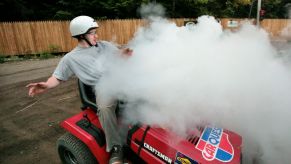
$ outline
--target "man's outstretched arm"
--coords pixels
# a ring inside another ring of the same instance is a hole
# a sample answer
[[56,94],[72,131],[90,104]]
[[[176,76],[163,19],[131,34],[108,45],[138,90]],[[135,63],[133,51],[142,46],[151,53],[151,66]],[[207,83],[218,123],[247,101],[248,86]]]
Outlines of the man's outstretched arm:
[[56,78],[57,77],[51,76],[46,82],[42,82],[32,83],[29,84],[25,87],[29,88],[28,95],[32,97],[37,94],[43,93],[44,92],[59,85],[61,81]]

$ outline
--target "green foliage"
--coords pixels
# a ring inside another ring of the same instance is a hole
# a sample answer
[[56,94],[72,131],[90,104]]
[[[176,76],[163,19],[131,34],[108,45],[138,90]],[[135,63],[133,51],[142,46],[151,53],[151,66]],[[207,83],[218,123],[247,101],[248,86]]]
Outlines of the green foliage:
[[[256,12],[257,1],[253,0],[154,0],[98,0],[44,0],[40,1],[26,0],[2,0],[0,4],[0,21],[47,20],[55,19],[56,20],[69,20],[79,15],[88,15],[97,18],[107,18],[111,19],[118,18],[140,18],[140,16],[137,12],[142,3],[157,2],[166,8],[166,17],[197,17],[201,15],[209,14],[218,17],[247,17],[253,1],[253,6],[252,17],[254,17]],[[266,12],[265,18],[285,18],[286,12],[284,6],[291,1],[289,0],[262,0],[262,7]]]
[[5,61],[5,57],[0,55],[0,63],[4,63]]
[[242,5],[250,5],[252,2],[252,0],[236,0],[236,3]]
[[21,57],[17,55],[15,55],[5,58],[5,62],[18,61],[20,61],[24,59],[22,58]]
[[[0,63],[11,62],[21,61],[28,60],[43,60],[53,58],[56,56],[48,52],[43,52],[39,54],[35,54],[19,55],[5,56],[0,54]],[[65,54],[58,53],[55,55],[63,55]]]
[[208,0],[197,0],[199,4],[200,3],[203,4],[207,4],[208,2]]
[[49,45],[49,52],[54,53],[55,53],[59,52],[60,48],[60,46],[52,44],[53,45]]
[[39,59],[40,58],[41,59],[47,59],[55,57],[50,53],[48,52],[44,52],[40,53]]
[[67,11],[59,10],[59,12],[58,10],[54,16],[55,19],[62,20],[67,20],[71,18],[72,17],[72,13],[71,13]]

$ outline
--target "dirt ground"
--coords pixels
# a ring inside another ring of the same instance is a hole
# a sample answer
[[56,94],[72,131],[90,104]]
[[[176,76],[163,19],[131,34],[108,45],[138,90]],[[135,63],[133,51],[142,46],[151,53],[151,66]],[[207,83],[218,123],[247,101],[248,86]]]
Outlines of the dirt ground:
[[56,148],[56,141],[65,131],[58,125],[61,121],[79,112],[81,105],[77,88],[77,79],[74,78],[45,94],[32,98],[27,96],[28,89],[24,87],[29,83],[46,80],[47,78],[53,71],[60,58],[55,58],[46,60],[16,62],[0,64],[0,141],[0,163],[7,164],[20,164],[27,163],[31,164],[38,163],[50,163],[55,164],[60,163]]
[[[61,57],[45,60],[39,60],[15,62],[0,64],[0,150],[0,163],[7,164],[34,164],[47,163],[56,164],[60,163],[56,148],[56,140],[66,132],[59,126],[60,122],[67,118],[72,116],[80,111],[81,104],[77,87],[77,80],[75,77],[56,88],[51,90],[45,94],[40,95],[33,98],[27,96],[28,89],[24,87],[29,83],[46,80],[52,73],[60,58]],[[291,50],[291,42],[280,44],[276,43],[276,46],[283,51],[288,49]]]

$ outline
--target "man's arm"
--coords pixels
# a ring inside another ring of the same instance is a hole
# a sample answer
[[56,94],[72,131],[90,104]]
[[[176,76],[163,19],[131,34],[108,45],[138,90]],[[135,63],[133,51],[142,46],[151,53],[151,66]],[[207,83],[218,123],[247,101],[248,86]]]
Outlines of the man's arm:
[[59,85],[61,81],[55,77],[53,76],[52,76],[45,82],[31,83],[26,86],[27,88],[28,86],[29,90],[28,95],[32,97],[37,94],[43,93],[44,92]]

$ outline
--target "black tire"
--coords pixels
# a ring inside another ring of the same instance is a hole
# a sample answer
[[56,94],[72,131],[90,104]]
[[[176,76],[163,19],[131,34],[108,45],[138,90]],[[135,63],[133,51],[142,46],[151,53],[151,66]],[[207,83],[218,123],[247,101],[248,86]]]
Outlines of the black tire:
[[98,163],[96,159],[86,145],[76,137],[69,133],[66,133],[58,139],[57,144],[58,153],[61,160],[63,164],[96,164]]

